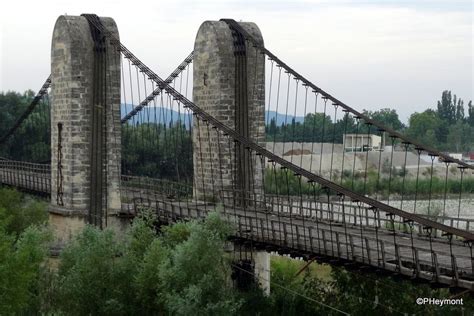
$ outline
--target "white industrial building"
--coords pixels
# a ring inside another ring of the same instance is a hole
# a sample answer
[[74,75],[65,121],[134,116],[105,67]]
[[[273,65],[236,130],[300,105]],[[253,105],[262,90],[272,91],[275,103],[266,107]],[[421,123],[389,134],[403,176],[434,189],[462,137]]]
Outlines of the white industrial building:
[[383,137],[377,135],[371,134],[343,134],[343,143],[344,151],[349,152],[374,151],[383,151],[384,147],[384,141]]

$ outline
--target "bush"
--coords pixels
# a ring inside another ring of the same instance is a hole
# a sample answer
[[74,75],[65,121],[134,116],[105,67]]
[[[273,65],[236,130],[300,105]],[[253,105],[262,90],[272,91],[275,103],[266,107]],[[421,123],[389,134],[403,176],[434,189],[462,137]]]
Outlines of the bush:
[[48,219],[47,204],[45,201],[36,200],[29,196],[12,189],[4,188],[0,188],[0,209],[4,209],[0,214],[0,222],[3,222],[5,227],[6,233],[11,233],[18,236],[28,227],[32,225],[42,225],[46,223]]
[[224,243],[230,231],[229,227],[215,214],[211,214],[205,221],[182,222],[165,228],[163,234],[157,235],[154,229],[154,216],[148,215],[136,219],[121,243],[111,230],[101,230],[87,226],[62,253],[58,277],[58,287],[56,304],[51,312],[75,315],[91,314],[96,315],[160,314],[169,313],[176,315],[236,314],[241,304],[230,282],[230,267],[224,253]]
[[110,313],[123,315],[125,307],[119,298],[124,294],[125,289],[121,287],[124,276],[129,281],[131,276],[122,275],[119,266],[120,245],[116,243],[114,233],[109,230],[101,231],[88,225],[69,246],[64,249],[61,255],[61,262],[58,277],[58,296],[57,300],[59,309],[72,315],[105,315]]
[[27,314],[35,312],[40,309],[41,301],[40,281],[44,269],[43,265],[46,259],[47,250],[46,246],[50,236],[47,230],[32,226],[26,229],[17,236],[7,233],[5,227],[0,224],[0,315]]
[[[237,313],[241,304],[237,298],[230,282],[230,265],[224,254],[224,242],[228,232],[228,228],[214,213],[204,223],[190,222],[185,224],[189,232],[188,237],[169,251],[169,255],[162,262],[159,273],[163,286],[166,304],[171,314],[180,315],[232,315]],[[168,236],[175,235],[168,231]]]
[[50,238],[50,232],[42,225],[47,219],[46,204],[27,197],[12,189],[0,188],[0,314],[4,315],[33,313],[41,309],[42,294],[40,281],[45,277],[46,271],[44,267],[47,253],[47,245]]

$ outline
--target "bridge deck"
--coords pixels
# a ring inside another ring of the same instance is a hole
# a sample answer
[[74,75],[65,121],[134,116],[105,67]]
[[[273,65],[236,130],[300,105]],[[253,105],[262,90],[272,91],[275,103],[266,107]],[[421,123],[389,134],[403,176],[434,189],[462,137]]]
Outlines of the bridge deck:
[[[160,194],[147,192],[141,189],[126,188],[123,193],[131,202],[122,204],[124,213],[133,214],[142,208],[154,209],[163,221],[174,221],[179,219],[202,218],[209,212],[219,209],[223,217],[236,228],[235,237],[242,238],[262,245],[266,248],[298,253],[302,255],[319,256],[352,262],[398,273],[410,277],[423,279],[451,286],[457,286],[474,290],[473,266],[468,247],[462,241],[453,240],[451,246],[445,238],[437,237],[430,238],[413,231],[413,239],[410,238],[410,234],[399,230],[393,230],[333,221],[323,217],[311,217],[259,208],[241,208],[230,205],[217,205],[209,203],[171,200]],[[321,214],[328,210],[321,210]]]
[[29,163],[4,160],[0,160],[0,184],[9,185],[21,189],[43,194],[51,194],[51,182],[50,165]]

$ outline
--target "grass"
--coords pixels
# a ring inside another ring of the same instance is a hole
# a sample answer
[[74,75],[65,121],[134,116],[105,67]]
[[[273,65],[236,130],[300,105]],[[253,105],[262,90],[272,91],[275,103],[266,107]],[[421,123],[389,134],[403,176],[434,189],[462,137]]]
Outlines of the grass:
[[[433,176],[433,178],[419,178],[418,180],[411,178],[405,178],[399,175],[393,175],[391,180],[385,177],[378,177],[377,173],[373,171],[368,171],[366,179],[364,173],[357,173],[353,176],[345,172],[342,177],[342,186],[364,195],[380,195],[382,198],[394,194],[404,195],[405,197],[417,195],[418,198],[424,198],[433,195],[455,194],[464,193],[474,193],[474,178],[470,177],[465,177],[462,182],[458,179],[448,179],[447,183],[443,177]],[[300,178],[287,169],[277,170],[265,169],[265,192],[269,194],[293,195],[304,194],[313,194],[314,190],[312,185],[308,183],[306,178]],[[340,179],[334,177],[333,182],[338,184],[341,183]],[[320,185],[314,185],[317,191],[320,189]],[[335,195],[335,192],[330,193]]]
[[394,231],[392,230],[400,231],[406,233],[410,233],[410,231],[414,232],[415,230],[415,228],[405,223],[397,223],[388,221],[386,222],[385,223],[385,227],[387,230]]
[[295,280],[302,279],[306,272],[310,274],[310,275],[318,278],[324,281],[332,281],[331,274],[332,270],[330,266],[326,264],[320,264],[314,261],[305,269],[305,271],[296,276],[299,271],[307,264],[307,261],[294,259],[289,257],[282,256],[276,255],[271,255],[271,271],[275,273],[283,274],[289,280]]

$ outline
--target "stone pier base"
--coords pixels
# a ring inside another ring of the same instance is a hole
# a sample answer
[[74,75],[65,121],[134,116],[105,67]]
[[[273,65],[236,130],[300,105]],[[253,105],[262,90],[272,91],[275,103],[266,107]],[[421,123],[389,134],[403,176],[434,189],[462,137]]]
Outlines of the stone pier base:
[[[49,210],[49,225],[51,226],[54,236],[54,247],[61,248],[75,236],[82,231],[82,230],[87,224],[87,216],[85,212],[80,210],[72,211],[69,209],[50,205]],[[130,226],[131,222],[131,218],[123,218],[116,215],[109,215],[106,220],[107,226],[106,224],[107,229],[113,230],[116,236],[122,237]]]
[[84,228],[87,223],[87,217],[83,211],[72,211],[68,209],[62,207],[50,205],[49,212],[49,223],[54,233],[55,243],[57,247],[61,247],[75,236],[79,232]]
[[234,283],[240,290],[247,290],[256,285],[263,291],[266,296],[270,295],[270,274],[271,269],[270,260],[271,254],[265,251],[261,251],[253,249],[243,249],[243,246],[239,245],[234,245],[233,250],[234,255],[233,266],[233,277]]
[[254,272],[257,276],[259,285],[260,287],[267,296],[270,295],[270,270],[271,272],[270,260],[271,254],[267,252],[263,251],[257,251],[253,253],[254,265]]

